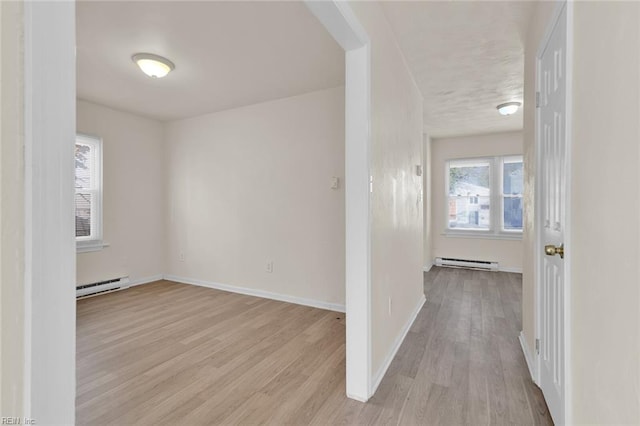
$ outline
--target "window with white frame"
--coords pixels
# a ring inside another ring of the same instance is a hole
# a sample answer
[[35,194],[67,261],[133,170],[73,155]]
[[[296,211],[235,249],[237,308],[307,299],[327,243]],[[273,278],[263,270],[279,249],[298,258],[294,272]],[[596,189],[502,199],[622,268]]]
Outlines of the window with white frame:
[[489,230],[491,226],[490,204],[491,188],[491,161],[487,159],[470,159],[468,160],[453,160],[448,162],[448,228],[459,230]]
[[446,174],[447,214],[446,233],[453,234],[501,237],[519,237],[522,231],[522,218],[523,164],[522,156],[500,156],[494,157],[449,160],[446,164]]
[[511,157],[502,157],[501,165],[502,187],[501,189],[502,201],[501,219],[502,231],[509,232],[522,232],[523,226],[523,202],[522,198],[524,181],[523,176],[523,161],[522,156],[513,156]]
[[75,212],[76,238],[78,249],[89,247],[102,247],[102,141],[98,138],[77,134],[75,148]]

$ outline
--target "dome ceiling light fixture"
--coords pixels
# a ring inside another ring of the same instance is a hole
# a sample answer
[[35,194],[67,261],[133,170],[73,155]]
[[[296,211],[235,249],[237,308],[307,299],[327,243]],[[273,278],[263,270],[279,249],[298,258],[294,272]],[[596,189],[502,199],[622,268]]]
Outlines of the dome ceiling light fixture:
[[515,101],[513,102],[509,102],[501,104],[497,106],[497,109],[500,114],[505,116],[514,114],[522,104],[523,103]]
[[175,65],[170,60],[158,55],[147,53],[137,53],[132,56],[133,62],[137,64],[140,69],[147,75],[153,78],[161,78],[166,76],[171,71],[175,69]]

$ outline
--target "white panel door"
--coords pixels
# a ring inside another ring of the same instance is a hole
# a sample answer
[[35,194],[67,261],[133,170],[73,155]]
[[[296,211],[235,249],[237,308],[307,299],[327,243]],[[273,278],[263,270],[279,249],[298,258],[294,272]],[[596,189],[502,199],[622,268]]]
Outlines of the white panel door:
[[565,377],[564,338],[565,317],[564,300],[565,294],[563,247],[565,235],[566,167],[567,152],[566,113],[567,88],[566,81],[566,33],[567,23],[565,6],[539,59],[538,67],[539,89],[539,137],[541,160],[540,210],[542,231],[541,237],[545,252],[540,263],[540,328],[539,332],[540,384],[552,417],[557,424],[564,422]]

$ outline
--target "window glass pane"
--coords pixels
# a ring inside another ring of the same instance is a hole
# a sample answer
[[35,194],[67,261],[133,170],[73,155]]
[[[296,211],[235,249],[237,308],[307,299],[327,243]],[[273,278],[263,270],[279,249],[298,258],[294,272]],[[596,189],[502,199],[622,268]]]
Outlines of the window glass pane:
[[449,196],[481,196],[486,197],[490,196],[490,165],[486,162],[480,162],[476,163],[451,163],[449,169]]
[[522,230],[522,221],[523,216],[522,203],[522,197],[510,197],[506,196],[508,197],[504,197],[503,207],[504,221],[504,230]]
[[75,189],[91,189],[94,184],[92,181],[93,167],[93,154],[90,146],[85,144],[76,143],[75,148]]
[[452,162],[449,165],[449,189],[448,218],[449,228],[486,230],[490,229],[490,163],[484,160]]
[[505,161],[503,165],[503,195],[522,195],[523,191],[523,165],[522,161],[510,162]]
[[504,158],[503,167],[503,186],[502,191],[504,195],[503,202],[503,230],[522,230],[522,219],[523,213],[522,209],[523,177],[523,163],[521,157]]
[[91,235],[91,201],[92,195],[85,193],[76,193],[75,199],[76,207],[75,215],[76,219],[76,237],[87,237]]
[[474,196],[450,196],[448,203],[448,218],[449,228],[462,229],[467,229],[488,230],[490,227],[490,196]]

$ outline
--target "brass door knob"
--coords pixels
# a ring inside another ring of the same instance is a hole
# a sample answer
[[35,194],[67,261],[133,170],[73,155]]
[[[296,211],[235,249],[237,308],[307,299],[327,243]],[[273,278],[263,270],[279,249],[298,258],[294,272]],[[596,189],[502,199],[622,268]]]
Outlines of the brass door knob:
[[558,247],[554,245],[546,245],[544,251],[545,249],[545,254],[549,256],[559,255],[562,260],[564,257],[564,246],[563,244],[559,247]]

